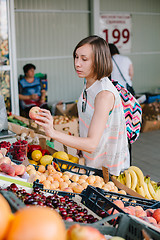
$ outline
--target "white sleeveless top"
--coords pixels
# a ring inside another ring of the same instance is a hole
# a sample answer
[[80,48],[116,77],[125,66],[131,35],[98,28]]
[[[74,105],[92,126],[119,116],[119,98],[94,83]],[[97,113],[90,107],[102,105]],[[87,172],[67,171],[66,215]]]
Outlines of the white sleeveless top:
[[86,161],[86,165],[95,168],[102,169],[102,166],[109,168],[109,173],[115,175],[119,175],[120,171],[129,167],[128,146],[126,127],[123,107],[121,101],[121,99],[117,90],[110,80],[106,77],[98,80],[87,89],[86,88],[87,94],[87,103],[85,112],[82,112],[82,107],[83,91],[78,101],[79,125],[80,137],[87,137],[90,124],[94,111],[94,103],[96,95],[103,90],[107,90],[113,93],[115,97],[115,103],[112,111],[109,116],[107,123],[102,136],[98,145],[95,151],[91,154],[87,152],[83,151],[83,155]]

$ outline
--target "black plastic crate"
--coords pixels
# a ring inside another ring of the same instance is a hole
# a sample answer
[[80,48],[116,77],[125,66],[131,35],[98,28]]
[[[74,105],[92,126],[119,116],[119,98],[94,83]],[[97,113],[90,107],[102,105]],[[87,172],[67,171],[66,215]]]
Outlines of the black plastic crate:
[[23,202],[23,201],[20,200],[13,192],[9,191],[2,190],[1,189],[0,194],[4,195],[3,196],[8,202],[10,206],[13,213],[17,211],[17,210],[26,206]]
[[[155,240],[159,240],[160,238],[160,233],[157,231],[150,228],[137,220],[133,219],[129,216],[125,214],[121,213],[116,214],[111,216],[109,216],[97,222],[92,224],[88,224],[87,226],[91,226],[99,230],[102,234],[106,235],[117,236],[124,238],[126,240],[143,240],[144,238],[142,231],[143,229],[148,234],[151,239]],[[67,229],[71,226],[75,224],[74,222],[65,222],[66,227]],[[111,221],[112,223],[116,217],[116,221],[114,225],[109,225]],[[79,223],[80,225],[84,226],[87,224]]]
[[[54,162],[57,164],[61,171],[61,172],[68,171],[74,174],[84,175],[82,174],[88,175],[88,176],[92,174],[93,175],[97,175],[101,177],[103,177],[103,175],[102,170],[97,169],[93,168],[78,164],[67,161],[62,160],[57,158],[54,158],[53,161]],[[83,171],[83,172],[80,171],[84,170]],[[76,172],[75,170],[76,168]]]
[[135,219],[127,215],[125,215],[123,214],[120,218],[118,223],[118,227],[116,233],[116,235],[122,237],[126,240],[143,240],[144,238],[144,234],[143,236],[142,230],[144,230],[147,234],[149,237],[149,239],[155,240],[159,240],[160,238],[160,231],[159,233],[157,228],[157,231],[149,227]]
[[43,184],[38,182],[40,181],[37,179],[37,180],[33,182],[33,188],[37,187],[41,190],[47,193],[56,194],[62,196],[66,196],[66,195],[70,197],[71,198],[76,196],[74,195],[79,195],[81,194],[68,192],[63,191],[59,191],[55,190],[45,189]]
[[[160,206],[160,202],[153,200],[149,200],[135,197],[121,194],[110,192],[103,191],[102,189],[93,187],[89,185],[83,192],[82,197],[82,203],[85,205],[97,214],[101,216],[102,216],[102,213],[104,216],[108,216],[113,214],[116,209],[118,212],[126,214],[124,211],[113,203],[114,200],[118,199],[122,200],[125,206],[141,206],[145,211],[145,209],[154,208],[159,208]],[[110,212],[107,211],[110,209],[112,208],[112,211]],[[104,196],[107,195],[107,197]],[[100,211],[103,211],[103,214],[102,212]]]
[[126,206],[140,206],[145,210],[149,208],[154,208],[152,209],[160,208],[160,202],[155,200],[151,200],[143,198],[136,197],[128,195],[125,195],[113,192],[109,192],[99,188],[96,188],[96,192],[97,191],[101,193],[108,199],[111,201],[117,200],[121,200],[124,204]]

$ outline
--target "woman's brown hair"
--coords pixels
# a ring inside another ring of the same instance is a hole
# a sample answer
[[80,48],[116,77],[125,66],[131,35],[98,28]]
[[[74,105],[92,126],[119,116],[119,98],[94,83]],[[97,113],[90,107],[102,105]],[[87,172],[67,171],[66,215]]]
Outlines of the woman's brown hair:
[[112,71],[112,61],[111,57],[110,50],[106,41],[102,38],[98,36],[94,35],[85,38],[80,41],[75,48],[73,54],[74,59],[75,59],[76,51],[79,47],[81,47],[86,44],[90,44],[92,46],[94,57],[93,72],[97,79],[99,80],[102,78],[110,75]]

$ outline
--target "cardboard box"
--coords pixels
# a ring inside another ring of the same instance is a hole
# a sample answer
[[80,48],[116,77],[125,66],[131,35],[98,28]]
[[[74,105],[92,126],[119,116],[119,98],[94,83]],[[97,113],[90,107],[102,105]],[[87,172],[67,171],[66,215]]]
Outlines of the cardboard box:
[[59,131],[67,133],[71,135],[76,136],[78,137],[79,135],[79,133],[78,120],[79,119],[75,118],[73,119],[67,123],[58,124],[54,124],[54,128]]
[[73,116],[78,117],[77,103],[62,103],[64,104],[60,104],[56,106],[55,115],[60,115]]
[[146,120],[147,121],[143,121],[142,125],[141,132],[146,132],[158,130],[160,129],[160,120],[156,120],[152,121]]
[[160,128],[160,113],[159,111],[160,107],[160,103],[152,103],[150,104],[143,104],[142,107],[142,125],[141,132],[146,132],[150,131],[159,130]]

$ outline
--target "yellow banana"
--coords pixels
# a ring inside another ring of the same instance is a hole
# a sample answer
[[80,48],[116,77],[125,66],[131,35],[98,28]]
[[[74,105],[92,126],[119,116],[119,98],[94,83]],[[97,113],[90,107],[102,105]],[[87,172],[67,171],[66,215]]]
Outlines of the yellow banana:
[[150,200],[153,199],[151,195],[150,194],[147,183],[145,181],[144,183],[144,187],[145,193],[145,197]]
[[151,183],[150,182],[149,180],[148,187],[149,191],[151,196],[152,196],[153,199],[155,199],[155,191]]
[[126,184],[126,180],[124,172],[122,175],[121,173],[120,181],[124,186]]
[[117,178],[117,180],[121,183],[125,185],[124,178],[124,174],[122,172]]
[[135,171],[131,170],[133,169],[128,169],[129,172],[131,176],[131,189],[134,190],[135,190],[136,187],[138,183],[138,179],[136,174]]
[[158,187],[155,191],[155,200],[160,201],[160,188]]
[[145,197],[145,194],[143,186],[139,185],[138,184],[136,188],[137,192],[138,193],[142,196]]
[[131,169],[137,174],[138,180],[139,185],[142,186],[144,185],[144,177],[143,173],[140,168],[139,168],[135,166],[132,166],[128,168]]
[[131,176],[129,171],[127,170],[124,171],[126,183],[125,185],[129,188],[131,188]]

